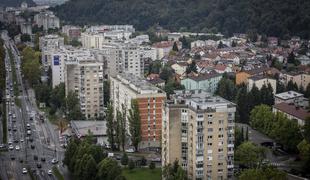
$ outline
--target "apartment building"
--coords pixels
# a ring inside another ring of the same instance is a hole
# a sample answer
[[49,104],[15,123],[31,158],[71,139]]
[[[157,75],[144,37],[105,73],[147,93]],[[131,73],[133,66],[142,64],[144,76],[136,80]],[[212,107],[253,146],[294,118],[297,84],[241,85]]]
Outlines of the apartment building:
[[68,36],[69,40],[73,40],[73,39],[77,40],[80,39],[81,35],[81,27],[69,25],[64,25],[66,26],[62,26],[62,33],[66,34]]
[[56,49],[62,46],[64,46],[64,37],[58,36],[60,35],[53,34],[55,35],[50,34],[50,35],[41,36],[39,39],[39,49],[41,50],[45,50]]
[[165,113],[162,130],[162,166],[172,163],[177,159],[185,171],[186,169],[189,179],[199,179],[204,180],[209,179],[216,180],[233,178],[234,161],[234,123],[236,108],[235,104],[217,96],[214,96],[207,92],[200,90],[185,90],[181,91],[176,91],[171,100],[166,104]]
[[74,59],[68,60],[65,63],[65,86],[66,96],[71,91],[75,92],[78,96],[80,103],[80,107],[83,114],[87,119],[91,119],[104,116],[104,104],[103,99],[104,101],[103,90],[103,63],[98,61],[92,56],[86,56],[82,57],[77,55]]
[[263,86],[264,84],[267,88],[269,83],[270,84],[273,90],[273,93],[275,96],[276,92],[276,88],[277,84],[276,80],[267,76],[251,76],[253,77],[249,77],[247,83],[247,88],[248,92],[251,91],[254,85],[260,90]]
[[51,29],[60,28],[60,21],[58,17],[54,15],[52,11],[43,11],[45,12],[40,12],[40,13],[35,15],[34,18],[35,24],[39,26],[37,27],[43,27],[43,30],[48,31],[46,30]]
[[181,80],[181,84],[184,85],[185,89],[188,90],[192,90],[199,89],[204,90],[208,92],[213,93],[216,91],[218,84],[222,78],[222,74],[218,73],[211,73],[209,74],[202,74],[190,76],[186,78]]
[[286,85],[291,81],[294,83],[296,83],[298,87],[303,87],[303,89],[306,89],[307,87],[310,83],[310,74],[308,74],[304,72],[294,72],[290,73],[282,74],[280,78],[282,82]]
[[[122,110],[122,106],[124,106],[126,110],[126,117],[128,116],[129,110],[131,107],[131,103],[133,99],[137,99],[138,103],[141,121],[141,127],[142,141],[139,146],[139,148],[160,148],[162,126],[162,122],[163,110],[166,97],[165,92],[151,84],[145,79],[128,73],[124,73],[118,75],[115,77],[110,76],[110,98],[113,103],[114,114],[116,114],[116,110]],[[129,123],[127,119],[126,124],[127,133],[129,136]]]
[[94,59],[93,55],[88,50],[84,49],[78,49],[68,46],[64,46],[66,47],[62,47],[48,51],[48,55],[46,52],[43,57],[47,59],[42,63],[47,65],[47,67],[51,67],[52,73],[52,86],[53,88],[63,82],[65,82],[65,63],[68,61],[76,61],[78,58],[83,59]]

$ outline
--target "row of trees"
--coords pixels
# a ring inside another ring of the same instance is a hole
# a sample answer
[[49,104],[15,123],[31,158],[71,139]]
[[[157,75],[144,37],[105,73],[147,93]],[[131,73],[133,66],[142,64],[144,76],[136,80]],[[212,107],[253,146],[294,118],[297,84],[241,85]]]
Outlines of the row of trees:
[[65,156],[63,161],[73,175],[74,179],[79,180],[86,180],[84,179],[91,180],[122,180],[126,179],[121,175],[122,170],[116,161],[112,159],[107,157],[107,154],[102,151],[101,147],[92,144],[92,136],[90,135],[83,140],[73,139],[69,143],[65,153]]
[[121,150],[125,151],[126,140],[128,135],[126,133],[126,119],[128,120],[129,124],[130,140],[135,149],[135,151],[138,151],[138,146],[141,141],[141,125],[139,109],[137,100],[132,100],[131,104],[131,108],[127,114],[126,109],[122,104],[122,111],[118,110],[116,111],[116,115],[115,117],[112,103],[109,104],[107,110],[106,114],[107,126],[107,130],[108,142],[110,143],[112,151],[113,150],[118,150],[123,149]]
[[40,52],[38,52],[32,49],[31,47],[27,46],[23,49],[23,50],[21,54],[22,56],[21,67],[24,77],[28,82],[30,86],[32,86],[36,85],[40,82],[41,72],[40,56]]
[[298,143],[302,140],[302,136],[299,125],[298,125],[296,121],[290,120],[282,113],[273,113],[270,107],[266,105],[259,105],[254,108],[251,112],[250,121],[250,123],[252,127],[257,129],[272,138],[277,142],[283,145],[285,149],[286,149],[291,152],[297,152],[297,147]]
[[237,117],[239,122],[248,123],[249,121],[249,115],[251,110],[256,106],[260,104],[274,105],[273,104],[274,102],[273,89],[269,83],[266,87],[266,85],[263,85],[261,89],[259,89],[254,85],[251,90],[251,91],[248,92],[247,85],[243,84],[236,86],[233,79],[229,77],[225,72],[224,74],[218,85],[217,89],[215,93],[216,94],[230,101],[236,102],[237,106]]
[[5,60],[6,52],[4,46],[3,46],[4,44],[2,39],[0,39],[0,118],[2,115],[2,133],[3,131],[2,138],[3,138],[2,140],[5,144],[7,141],[7,127],[6,110],[6,105],[4,100],[5,100],[6,74]]

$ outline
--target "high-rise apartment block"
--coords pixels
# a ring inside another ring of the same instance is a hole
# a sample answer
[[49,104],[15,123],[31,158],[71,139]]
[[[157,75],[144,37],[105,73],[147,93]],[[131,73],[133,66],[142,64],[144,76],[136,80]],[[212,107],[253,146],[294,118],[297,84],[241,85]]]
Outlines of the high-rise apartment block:
[[194,90],[188,91],[184,90],[182,91],[176,91],[172,98],[171,102],[168,102],[166,106],[165,117],[162,129],[162,164],[163,166],[178,160],[184,170],[186,170],[189,178],[192,179],[202,179],[200,180],[214,179],[218,180],[223,179],[231,179],[233,175],[234,161],[234,121],[236,108],[234,104],[220,97],[212,95],[202,90]]
[[43,30],[54,29],[56,28],[60,28],[60,21],[58,17],[54,15],[52,11],[43,11],[45,12],[40,12],[40,13],[35,15],[34,18],[34,22],[35,20],[36,25],[38,25],[38,27],[43,27]]
[[[110,90],[111,94],[110,98],[113,103],[113,108],[116,115],[116,110],[121,110],[124,106],[126,110],[126,118],[129,113],[129,109],[131,108],[131,103],[133,99],[136,99],[138,103],[140,116],[141,120],[141,127],[142,141],[138,147],[143,148],[160,147],[162,126],[162,122],[164,106],[166,95],[162,90],[156,87],[150,83],[145,79],[136,76],[131,74],[125,73],[127,74],[120,74],[115,77],[110,77]],[[126,127],[128,135],[129,133],[129,124],[128,120],[126,122],[127,126]]]
[[103,79],[103,63],[98,61],[92,56],[85,57],[77,56],[71,60],[67,60],[65,63],[65,82],[66,96],[71,91],[75,92],[79,98],[81,111],[87,119],[94,118],[103,117],[104,115]]

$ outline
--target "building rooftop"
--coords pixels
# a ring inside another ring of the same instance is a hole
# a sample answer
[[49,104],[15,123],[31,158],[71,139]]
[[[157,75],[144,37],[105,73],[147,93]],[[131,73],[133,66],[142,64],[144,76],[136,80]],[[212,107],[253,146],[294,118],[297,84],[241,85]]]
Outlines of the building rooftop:
[[198,82],[198,81],[202,81],[210,79],[216,77],[222,76],[222,74],[218,73],[211,73],[207,74],[200,74],[197,76],[192,76],[188,77],[188,78]]
[[299,119],[304,120],[308,117],[310,117],[310,112],[304,109],[294,105],[295,104],[290,104],[282,102],[282,103],[277,104],[273,106],[275,109],[279,109],[278,110],[288,114]]
[[125,73],[117,75],[117,79],[121,81],[122,83],[130,88],[139,94],[149,94],[164,93],[161,89],[155,86],[151,83],[146,80],[145,78],[139,77],[129,73]]
[[262,75],[258,75],[256,76],[249,77],[249,79],[253,79],[251,80],[256,81],[264,79],[274,79],[267,76]]
[[286,100],[298,97],[303,97],[304,95],[295,91],[288,91],[286,92],[280,93],[275,95],[276,98],[279,98],[283,100]]
[[196,110],[208,110],[225,108],[228,106],[235,106],[235,104],[219,96],[215,96],[210,93],[207,92],[202,90],[177,90],[172,96],[173,103],[169,103],[171,104],[178,105],[186,105],[191,107]]
[[262,67],[260,68],[256,68],[251,70],[245,71],[243,71],[251,75],[255,75],[260,73],[268,71],[270,69],[267,67]]
[[105,136],[106,134],[106,129],[107,129],[106,125],[106,121],[95,121],[77,120],[73,120],[75,121],[70,121],[70,123],[72,130],[78,137],[82,137],[88,135],[89,131],[90,132],[95,136]]

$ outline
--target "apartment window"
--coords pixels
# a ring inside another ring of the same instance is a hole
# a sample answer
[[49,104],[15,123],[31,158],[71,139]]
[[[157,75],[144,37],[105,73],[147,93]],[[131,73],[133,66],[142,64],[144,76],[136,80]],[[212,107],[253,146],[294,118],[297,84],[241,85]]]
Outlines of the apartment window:
[[218,163],[218,166],[222,166],[224,164],[222,163]]
[[212,135],[210,135],[206,138],[211,139],[212,139]]
[[218,151],[219,152],[223,152],[223,148],[219,148]]
[[208,118],[212,118],[214,116],[212,114],[208,114]]
[[212,125],[212,121],[208,121],[208,125]]
[[207,143],[208,146],[212,146],[212,143]]
[[218,169],[218,172],[223,172],[223,169]]
[[223,138],[225,136],[223,134],[219,134],[218,137],[219,138]]
[[223,128],[219,128],[219,131],[223,131]]
[[208,128],[208,132],[213,132],[213,128]]
[[224,120],[219,120],[219,124],[224,124]]

